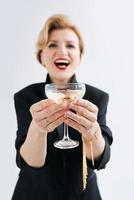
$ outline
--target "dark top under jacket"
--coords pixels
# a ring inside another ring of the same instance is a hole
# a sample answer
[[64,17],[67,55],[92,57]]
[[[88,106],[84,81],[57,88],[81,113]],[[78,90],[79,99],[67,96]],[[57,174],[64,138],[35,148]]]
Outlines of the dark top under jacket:
[[[51,133],[47,137],[47,154],[46,161],[43,167],[37,168],[29,166],[23,159],[20,154],[20,148],[24,141],[25,141],[29,126],[31,122],[32,118],[29,110],[31,105],[39,101],[47,98],[45,94],[44,88],[46,83],[50,83],[49,75],[48,74],[46,82],[33,84],[26,87],[14,95],[17,120],[18,127],[17,131],[17,135],[15,145],[17,151],[16,160],[17,165],[20,169],[19,177],[11,200],[101,200],[101,198],[97,184],[96,173],[95,175],[94,169],[99,170],[105,168],[106,164],[109,160],[110,156],[110,146],[112,143],[112,134],[110,130],[106,125],[106,115],[108,100],[108,94],[101,90],[89,85],[86,85],[86,92],[83,98],[90,101],[96,105],[99,109],[98,116],[98,122],[101,128],[103,136],[105,140],[105,148],[103,153],[99,160],[95,161],[95,165],[93,167],[91,161],[87,159],[88,171],[88,176],[87,187],[83,192],[82,177],[82,143],[81,134],[73,128],[69,127],[69,132],[70,138],[79,141],[79,146],[73,149],[69,149],[65,150],[55,148],[53,143],[61,138],[61,134],[57,128]],[[77,82],[74,74],[70,82]]]

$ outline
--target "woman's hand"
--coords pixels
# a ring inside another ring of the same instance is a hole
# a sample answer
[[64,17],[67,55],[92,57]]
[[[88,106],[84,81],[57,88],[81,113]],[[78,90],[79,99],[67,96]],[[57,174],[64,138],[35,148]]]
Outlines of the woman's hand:
[[100,128],[98,123],[97,122],[98,107],[92,103],[86,100],[82,99],[80,100],[79,100],[74,103],[70,103],[69,105],[69,109],[70,109],[76,112],[76,113],[69,111],[68,111],[65,113],[66,119],[63,121],[73,128],[80,132],[83,136],[86,141],[91,141],[97,135],[95,135]]
[[42,100],[34,104],[30,107],[30,111],[32,116],[32,120],[30,125],[28,131],[26,139],[22,145],[20,149],[20,153],[23,158],[27,164],[33,167],[42,167],[44,164],[46,159],[47,151],[47,134],[52,131],[63,122],[65,110],[65,106],[63,105],[57,104],[53,101],[48,99],[44,100]]
[[64,119],[64,114],[66,110],[66,105],[62,104],[58,104],[54,102],[55,101],[48,99],[44,99],[46,100],[42,100],[34,104],[30,107],[30,110],[32,117],[33,120],[32,121],[41,132],[46,133],[53,131],[54,129],[62,123],[63,123]]

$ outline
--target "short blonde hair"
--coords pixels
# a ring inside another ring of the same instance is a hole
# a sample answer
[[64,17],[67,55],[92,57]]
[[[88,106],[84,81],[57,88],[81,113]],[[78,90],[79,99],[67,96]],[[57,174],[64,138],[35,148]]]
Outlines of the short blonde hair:
[[68,16],[61,14],[55,14],[57,15],[52,15],[52,16],[48,18],[40,33],[39,34],[36,45],[37,52],[36,53],[37,58],[40,63],[41,63],[41,53],[43,49],[44,49],[48,42],[49,38],[50,35],[53,30],[62,29],[70,29],[74,31],[77,36],[79,40],[80,55],[81,57],[84,51],[84,44],[82,36],[77,26],[74,25],[71,21]]

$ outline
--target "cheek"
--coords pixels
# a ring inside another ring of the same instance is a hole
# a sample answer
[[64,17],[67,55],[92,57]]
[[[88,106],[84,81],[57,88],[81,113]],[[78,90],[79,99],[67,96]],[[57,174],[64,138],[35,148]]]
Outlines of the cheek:
[[79,54],[78,54],[74,56],[74,63],[77,65],[81,64],[80,63],[80,59],[81,61],[80,56]]
[[43,65],[47,65],[48,61],[49,62],[48,58],[50,57],[46,54],[48,53],[43,53],[41,57],[41,60]]
[[80,50],[78,49],[75,51],[74,51],[72,55],[73,61],[75,64],[75,65],[79,65],[81,60],[80,54]]

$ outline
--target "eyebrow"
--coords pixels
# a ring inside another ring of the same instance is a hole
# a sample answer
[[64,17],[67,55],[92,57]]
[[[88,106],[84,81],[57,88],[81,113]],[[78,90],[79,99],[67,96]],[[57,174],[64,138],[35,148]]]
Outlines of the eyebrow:
[[[71,43],[77,43],[74,41],[68,40],[64,42]],[[58,41],[56,40],[51,40],[47,43],[52,42],[58,43]]]
[[53,42],[57,43],[59,41],[54,40],[50,40],[47,42]]

